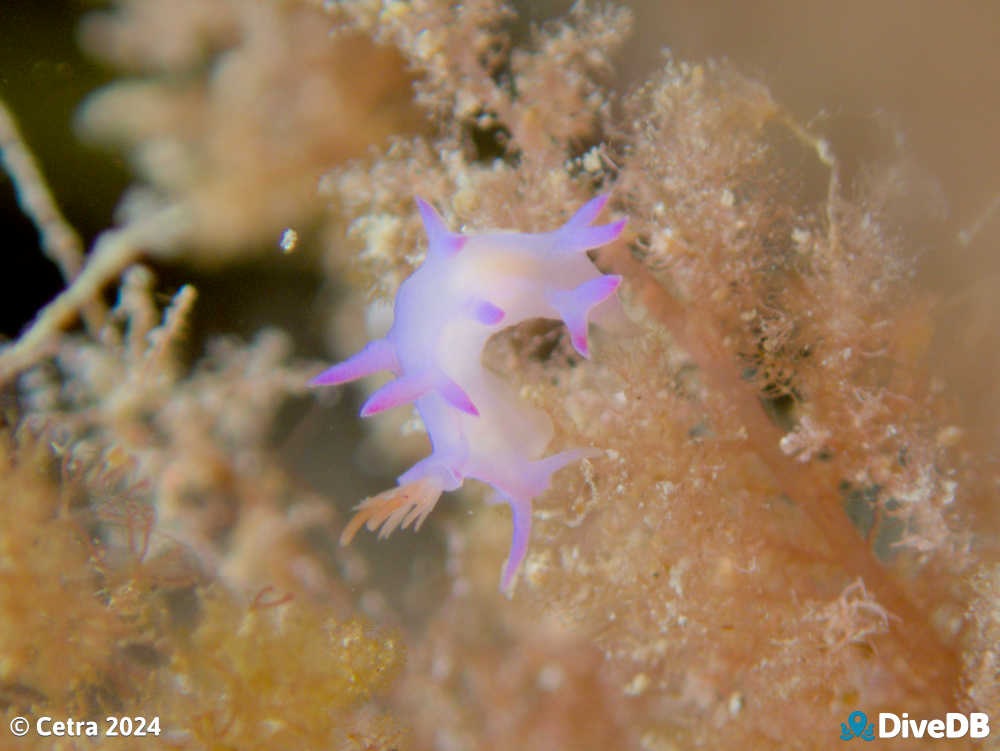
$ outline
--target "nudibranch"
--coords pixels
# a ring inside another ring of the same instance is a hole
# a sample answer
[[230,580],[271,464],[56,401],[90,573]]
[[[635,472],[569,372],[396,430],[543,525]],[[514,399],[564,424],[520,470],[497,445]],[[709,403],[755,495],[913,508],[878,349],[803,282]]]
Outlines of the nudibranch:
[[532,499],[548,488],[552,473],[592,453],[594,449],[574,449],[541,458],[554,432],[548,414],[521,401],[512,387],[482,365],[482,351],[488,339],[497,332],[531,318],[561,319],[567,325],[574,349],[589,358],[587,326],[590,316],[622,316],[616,292],[622,277],[601,274],[585,252],[616,240],[627,220],[593,226],[608,197],[600,196],[583,205],[561,228],[545,233],[495,232],[463,235],[450,231],[432,205],[416,199],[428,240],[426,259],[400,286],[395,299],[393,323],[386,337],[372,342],[351,358],[328,369],[311,381],[316,386],[342,384],[381,371],[391,371],[396,377],[373,393],[360,410],[363,418],[413,401],[431,441],[432,452],[398,478],[398,486],[362,502],[340,538],[346,545],[362,525],[384,537],[398,527],[418,529],[443,492],[459,489],[466,477],[483,481],[494,489],[490,502],[508,502],[514,519],[511,547],[501,578],[501,590],[507,593],[525,556],[530,531]]

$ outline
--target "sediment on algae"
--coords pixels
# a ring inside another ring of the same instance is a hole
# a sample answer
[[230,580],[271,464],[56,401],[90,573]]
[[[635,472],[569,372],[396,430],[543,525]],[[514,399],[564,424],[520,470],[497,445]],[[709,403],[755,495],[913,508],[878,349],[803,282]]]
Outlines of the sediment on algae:
[[[87,136],[123,147],[138,174],[113,228],[84,256],[55,208],[36,201],[34,214],[69,286],[19,339],[0,351],[5,394],[3,579],[0,695],[6,713],[157,713],[179,747],[510,748],[804,748],[834,734],[854,709],[935,718],[955,710],[997,713],[995,393],[984,389],[973,420],[935,361],[948,319],[937,296],[916,282],[912,238],[896,226],[897,184],[853,168],[816,128],[800,123],[766,87],[728,63],[666,59],[644,84],[618,87],[612,62],[630,36],[628,8],[581,5],[527,33],[511,8],[495,2],[211,2],[171,4],[124,0],[87,19],[81,38],[91,52],[130,72],[87,102],[79,120]],[[580,360],[561,327],[529,322],[489,343],[484,361],[555,421],[552,449],[597,446],[603,454],[561,471],[536,505],[532,541],[511,602],[495,591],[511,530],[505,510],[481,505],[475,489],[439,506],[417,537],[337,547],[363,469],[391,474],[427,452],[419,420],[403,409],[362,428],[342,422],[356,395],[314,402],[305,386],[320,360],[347,355],[384,331],[393,294],[425,252],[413,194],[432,200],[452,228],[550,231],[595,193],[610,193],[609,215],[630,219],[624,238],[594,258],[603,272],[621,274],[632,331],[592,332],[592,360]],[[275,324],[246,338],[211,334],[198,309],[256,308],[252,293],[222,304],[194,290],[251,266],[279,288],[290,268],[332,291],[311,304],[331,351],[304,351],[302,333]],[[40,173],[7,158],[24,195],[45,196]],[[160,267],[195,283],[172,290],[156,280]],[[16,126],[9,118],[3,153],[20,155]],[[276,239],[289,227],[301,238],[279,253]],[[362,61],[375,73],[362,80],[351,74]],[[37,592],[32,609],[17,592]]]

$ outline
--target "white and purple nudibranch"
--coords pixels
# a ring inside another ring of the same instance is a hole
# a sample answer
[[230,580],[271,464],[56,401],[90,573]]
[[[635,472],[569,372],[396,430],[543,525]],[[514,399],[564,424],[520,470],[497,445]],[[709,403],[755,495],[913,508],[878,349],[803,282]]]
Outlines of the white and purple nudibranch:
[[432,453],[398,478],[398,487],[365,501],[340,538],[346,544],[364,523],[372,531],[381,526],[380,537],[414,522],[417,529],[444,491],[459,489],[466,477],[484,481],[495,490],[492,501],[509,503],[514,518],[511,549],[501,577],[501,589],[507,593],[526,552],[531,523],[531,500],[548,488],[552,473],[594,451],[579,448],[541,458],[554,432],[548,414],[521,401],[511,387],[482,365],[482,350],[488,339],[497,332],[531,318],[561,319],[567,325],[573,346],[584,358],[589,356],[587,329],[590,316],[622,317],[616,291],[622,277],[601,274],[585,252],[618,239],[627,220],[593,226],[608,197],[603,195],[588,202],[562,227],[547,233],[496,232],[464,235],[451,232],[433,207],[418,198],[417,204],[429,240],[425,262],[401,284],[394,302],[394,322],[385,338],[370,342],[361,352],[315,377],[313,386],[341,384],[388,369],[397,377],[374,392],[360,412],[363,418],[413,401],[431,441]]

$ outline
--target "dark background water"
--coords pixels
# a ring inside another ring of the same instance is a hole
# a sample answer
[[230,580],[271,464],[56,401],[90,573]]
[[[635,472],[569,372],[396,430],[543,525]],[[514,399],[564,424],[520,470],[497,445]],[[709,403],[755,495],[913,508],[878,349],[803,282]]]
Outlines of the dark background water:
[[[903,218],[910,245],[920,254],[921,280],[947,298],[973,285],[1000,293],[1000,255],[994,251],[1000,238],[1000,216],[990,217],[968,244],[956,243],[958,233],[975,225],[1000,192],[1000,95],[1000,9],[993,3],[954,3],[943,0],[825,1],[637,0],[627,4],[636,14],[635,34],[619,57],[619,76],[623,89],[641,83],[662,61],[660,50],[668,46],[678,59],[728,58],[739,69],[766,82],[779,103],[829,137],[851,175],[867,163],[903,155],[909,168],[902,177],[911,183]],[[123,156],[82,145],[73,132],[73,113],[87,93],[113,78],[114,72],[81,54],[74,35],[81,15],[99,2],[4,0],[0,12],[0,95],[15,114],[67,217],[89,244],[96,232],[110,224],[113,207],[129,177]],[[6,252],[5,272],[0,275],[0,335],[15,336],[62,284],[56,269],[39,253],[36,231],[18,210],[10,181],[0,176],[0,219]],[[518,33],[569,9],[569,1],[522,2]]]

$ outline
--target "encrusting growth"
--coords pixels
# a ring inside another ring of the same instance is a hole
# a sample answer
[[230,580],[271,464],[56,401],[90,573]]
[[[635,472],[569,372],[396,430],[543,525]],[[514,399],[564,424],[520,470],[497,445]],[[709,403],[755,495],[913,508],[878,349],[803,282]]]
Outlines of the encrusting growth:
[[501,589],[507,593],[524,557],[530,532],[532,499],[548,488],[552,473],[590,453],[587,449],[573,449],[540,459],[551,438],[553,429],[546,414],[521,402],[510,387],[481,365],[483,346],[494,333],[530,318],[560,319],[567,324],[575,350],[588,358],[587,324],[591,316],[622,314],[615,292],[622,277],[601,274],[585,252],[613,241],[622,233],[626,220],[592,226],[607,201],[607,195],[588,201],[561,229],[539,234],[504,232],[464,235],[451,232],[433,207],[418,198],[417,203],[429,241],[426,261],[400,286],[395,302],[393,326],[385,338],[370,343],[361,352],[315,377],[313,385],[338,385],[386,369],[397,377],[371,395],[360,412],[365,417],[414,401],[432,442],[432,453],[398,478],[399,487],[364,501],[340,538],[346,544],[364,523],[373,531],[381,525],[380,537],[414,522],[417,529],[444,491],[456,490],[468,476],[494,487],[496,501],[511,505],[514,531],[509,556],[502,575]]

